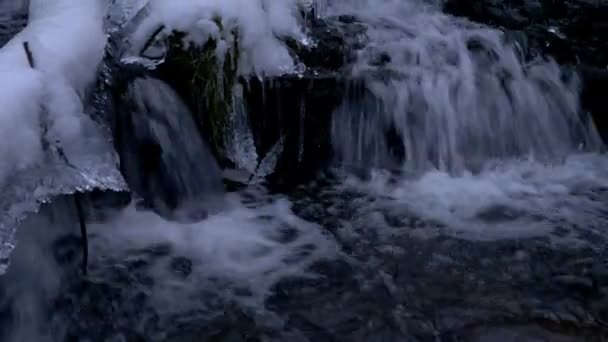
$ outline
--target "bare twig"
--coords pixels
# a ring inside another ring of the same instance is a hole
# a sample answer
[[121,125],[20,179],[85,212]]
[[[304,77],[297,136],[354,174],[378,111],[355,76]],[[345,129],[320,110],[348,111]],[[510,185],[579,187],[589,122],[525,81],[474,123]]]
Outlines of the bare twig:
[[25,41],[23,43],[23,47],[27,57],[29,65],[33,70],[35,67],[34,58],[29,46],[29,42]]
[[[83,274],[87,275],[88,255],[88,241],[85,217],[78,193],[77,192],[74,196],[76,210],[78,216],[82,239],[83,256],[82,269]],[[29,46],[29,42],[24,41],[23,46],[29,65],[32,69],[35,69],[35,64],[32,52]],[[43,117],[41,117],[41,123],[43,131],[42,138],[42,145],[45,150],[49,148],[49,142],[45,138],[48,132],[48,127]],[[66,162],[68,166],[75,168],[69,161],[65,155],[61,147],[57,145],[57,151],[60,157]],[[41,112],[45,113],[45,108],[43,107]]]
[[165,27],[164,25],[160,25],[152,34],[148,39],[141,50],[140,51],[139,55],[142,56],[143,56],[144,52],[153,44],[157,36],[163,31]]

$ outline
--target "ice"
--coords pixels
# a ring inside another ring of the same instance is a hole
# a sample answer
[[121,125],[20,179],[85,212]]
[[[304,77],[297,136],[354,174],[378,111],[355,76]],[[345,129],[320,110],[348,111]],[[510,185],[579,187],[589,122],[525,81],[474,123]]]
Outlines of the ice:
[[103,56],[106,40],[103,24],[105,4],[99,0],[30,0],[29,5],[29,21],[26,27],[0,50],[0,136],[4,139],[0,151],[0,188],[3,194],[0,200],[0,273],[4,272],[8,263],[8,257],[14,245],[14,227],[30,212],[37,210],[41,202],[46,201],[58,194],[97,188],[121,190],[125,185],[117,169],[112,147],[105,133],[85,113],[85,103],[90,90],[97,76],[97,71]]

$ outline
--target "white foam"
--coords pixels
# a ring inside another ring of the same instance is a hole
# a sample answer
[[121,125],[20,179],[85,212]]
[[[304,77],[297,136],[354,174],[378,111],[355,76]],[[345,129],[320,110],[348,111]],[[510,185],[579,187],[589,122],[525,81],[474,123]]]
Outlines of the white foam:
[[[41,115],[45,112],[48,116],[48,137],[50,141],[60,140],[65,143],[75,142],[80,131],[80,122],[83,112],[81,99],[87,86],[95,79],[97,66],[101,60],[106,40],[103,30],[103,6],[99,0],[61,0],[57,1],[33,0],[30,3],[29,21],[27,27],[4,46],[0,51],[0,135],[5,143],[0,148],[0,184],[9,174],[35,164],[41,157]],[[23,43],[28,42],[34,64],[34,70],[30,67]]]
[[[337,132],[338,155],[347,162],[365,164],[357,154],[364,146],[370,149],[382,143],[385,127],[395,128],[407,162],[421,169],[432,167],[444,170],[457,171],[480,167],[486,159],[519,157],[532,153],[544,159],[559,158],[583,148],[587,151],[598,151],[602,143],[594,127],[579,109],[580,83],[576,76],[566,77],[556,62],[539,58],[529,61],[523,57],[523,53],[505,32],[444,14],[439,8],[426,4],[437,1],[395,0],[336,0],[327,3],[329,14],[354,14],[367,28],[368,44],[359,52],[353,70],[354,75],[365,79],[366,85],[377,101],[359,110],[364,114],[338,116],[336,126],[346,132]],[[350,133],[348,126],[354,120],[360,121]]]
[[[294,215],[286,199],[280,199],[267,203],[256,203],[245,206],[242,198],[235,194],[230,194],[227,199],[228,207],[219,213],[213,214],[207,219],[193,224],[181,224],[169,222],[150,212],[139,212],[132,206],[107,223],[91,225],[91,256],[121,260],[134,251],[160,244],[170,244],[173,256],[183,256],[193,261],[192,274],[188,279],[177,280],[170,273],[168,262],[158,265],[152,273],[155,280],[155,299],[162,303],[159,308],[182,310],[184,305],[188,305],[189,296],[210,288],[219,295],[236,296],[231,291],[235,289],[246,289],[251,292],[251,297],[240,300],[246,303],[259,304],[278,280],[291,275],[305,276],[308,268],[313,262],[323,258],[332,258],[336,252],[334,244],[317,225],[304,221]],[[293,238],[283,240],[286,229],[291,230]]]
[[[371,180],[363,182],[352,178],[347,181],[347,186],[362,190],[378,199],[376,205],[396,211],[409,211],[425,219],[440,223],[445,227],[444,232],[468,238],[484,240],[522,238],[544,235],[552,231],[559,225],[577,225],[582,228],[604,234],[600,230],[608,222],[602,215],[605,205],[602,200],[589,195],[590,191],[608,189],[608,158],[599,154],[571,155],[563,163],[548,165],[529,160],[523,161],[504,161],[477,174],[467,174],[456,177],[440,171],[429,172],[416,179],[395,179],[383,172],[374,172]],[[491,210],[496,210],[500,217],[492,219]],[[500,218],[504,213],[509,217]],[[491,217],[483,219],[485,214]]]

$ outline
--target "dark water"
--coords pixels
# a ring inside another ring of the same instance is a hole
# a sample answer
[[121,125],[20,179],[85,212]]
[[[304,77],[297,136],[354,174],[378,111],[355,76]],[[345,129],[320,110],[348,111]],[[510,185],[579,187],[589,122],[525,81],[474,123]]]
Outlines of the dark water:
[[[22,238],[9,273],[1,279],[2,298],[0,316],[4,341],[26,340],[75,341],[397,341],[552,341],[603,340],[606,336],[608,267],[604,226],[593,226],[608,221],[608,187],[578,185],[574,196],[599,203],[593,210],[595,222],[584,217],[577,224],[576,217],[551,218],[551,213],[533,218],[551,225],[551,229],[529,232],[523,227],[508,234],[464,234],[461,227],[425,218],[415,207],[391,198],[388,192],[379,196],[330,175],[289,194],[273,195],[260,186],[227,181],[230,206],[193,226],[164,221],[154,214],[127,208],[127,218],[109,219],[108,223],[90,227],[91,259],[89,276],[79,274],[80,242],[69,199],[56,202],[28,221],[20,231]],[[474,220],[491,230],[498,223],[515,222],[525,214],[513,208],[514,198],[510,206],[491,206]]]

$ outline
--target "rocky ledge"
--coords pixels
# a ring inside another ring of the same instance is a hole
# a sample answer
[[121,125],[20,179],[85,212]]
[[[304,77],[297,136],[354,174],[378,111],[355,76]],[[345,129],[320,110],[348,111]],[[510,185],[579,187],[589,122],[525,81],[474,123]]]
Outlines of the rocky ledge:
[[[214,154],[223,167],[233,164],[227,155],[226,137],[232,127],[228,116],[237,110],[234,96],[231,92],[235,85],[240,85],[241,93],[239,97],[246,109],[246,114],[257,153],[261,160],[281,141],[283,152],[279,154],[274,174],[270,177],[276,185],[285,186],[312,179],[321,167],[329,161],[331,156],[330,133],[331,115],[340,103],[344,95],[346,70],[354,58],[355,51],[365,45],[365,27],[349,16],[321,19],[308,16],[308,28],[311,41],[305,43],[290,39],[284,41],[298,66],[299,72],[270,77],[237,76],[234,67],[239,52],[238,41],[231,50],[231,60],[227,58],[222,66],[218,66],[214,53],[215,43],[210,40],[204,47],[180,46],[179,33],[175,33],[169,41],[170,48],[165,60],[151,74],[169,84],[189,106],[200,130],[209,141]],[[218,83],[218,72],[222,76]]]

